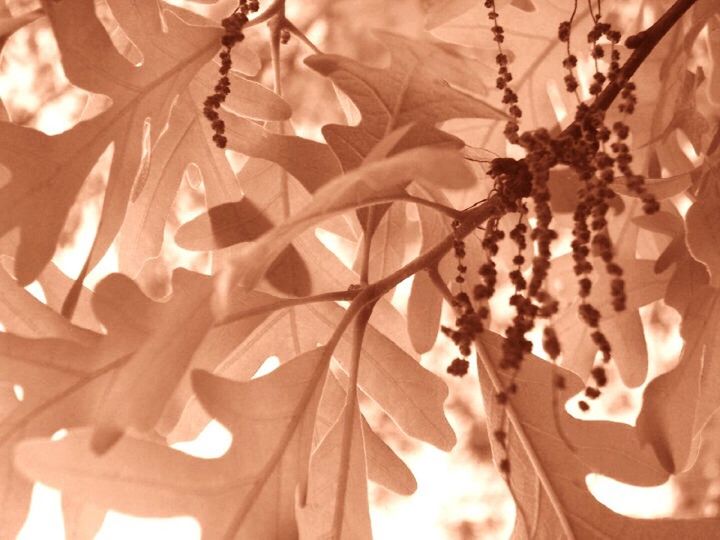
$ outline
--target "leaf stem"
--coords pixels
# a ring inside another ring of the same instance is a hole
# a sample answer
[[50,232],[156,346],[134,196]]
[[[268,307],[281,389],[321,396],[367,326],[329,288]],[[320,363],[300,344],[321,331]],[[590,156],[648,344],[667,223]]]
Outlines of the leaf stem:
[[461,220],[466,215],[465,211],[459,210],[431,200],[407,194],[395,194],[391,195],[383,196],[365,199],[361,203],[346,207],[341,209],[342,211],[352,209],[357,209],[371,207],[382,204],[396,202],[396,201],[407,202],[429,207],[455,220]]
[[[331,301],[350,301],[357,297],[362,289],[350,289],[343,291],[333,291],[305,297],[280,299],[274,302],[229,314],[215,322],[213,326],[223,326],[247,318],[299,305]],[[461,222],[459,234],[468,235],[478,225],[492,215],[493,204],[487,203],[465,211],[460,211],[433,201],[409,195],[381,197],[365,201],[369,206],[385,202],[391,202],[399,200],[424,205],[435,209],[444,214]],[[425,264],[430,266],[452,247],[453,236],[450,235],[431,250],[426,258],[418,258],[396,272],[377,282],[373,286],[383,288],[384,292],[391,290],[396,284],[413,274],[407,274],[409,268],[416,268],[415,264],[420,264],[415,271],[423,270]],[[389,286],[393,282],[386,279],[391,277],[400,281]],[[467,221],[467,227],[462,227]]]
[[[320,360],[311,378],[311,382],[307,386],[292,415],[285,431],[275,447],[274,451],[257,477],[258,479],[244,497],[225,535],[223,536],[224,540],[232,540],[236,537],[248,514],[253,507],[259,494],[270,477],[279,460],[281,460],[300,423],[305,410],[310,404],[316,392],[325,379],[333,353],[345,331],[365,305],[370,301],[363,290],[352,302],[339,322],[325,346]],[[306,504],[307,490],[307,480],[303,479],[298,487],[299,503],[302,507]]]
[[285,0],[276,0],[272,2],[268,8],[256,17],[248,21],[244,26],[244,28],[248,28],[262,23],[268,21],[279,12],[284,9],[285,4]]
[[232,323],[242,319],[300,305],[330,301],[348,301],[354,299],[360,291],[359,289],[350,289],[345,291],[337,291],[322,293],[316,295],[294,298],[281,299],[277,301],[232,313],[215,322],[213,326],[220,326]]
[[[278,461],[283,457],[284,453],[298,426],[303,415],[302,411],[308,407],[320,383],[325,379],[333,353],[345,331],[362,310],[374,300],[374,289],[367,287],[356,291],[350,291],[346,293],[356,295],[324,347],[322,357],[302,397],[293,413],[291,420],[286,430],[276,446],[272,455],[258,476],[258,480],[244,498],[224,536],[225,540],[232,540],[237,534],[263,487],[269,478]],[[306,504],[307,490],[307,478],[298,485],[299,503],[302,507]],[[357,373],[355,373],[355,385],[357,382]],[[304,300],[302,299],[287,299],[291,300]],[[328,296],[337,293],[328,293]]]
[[432,283],[438,290],[442,295],[445,300],[453,307],[455,299],[454,296],[448,287],[445,281],[442,277],[436,265],[431,267],[427,271],[429,276]]
[[280,63],[280,34],[284,17],[284,2],[283,0],[276,15],[267,23],[271,33],[270,44],[271,60],[274,78],[274,91],[278,96],[282,96],[281,66]]
[[290,33],[294,35],[310,48],[314,53],[319,54],[323,54],[321,50],[296,26],[288,19],[284,19],[283,24],[283,28],[287,29]]
[[353,436],[355,421],[355,415],[359,410],[357,386],[363,339],[375,303],[374,301],[363,306],[355,320],[354,327],[349,383],[345,406],[343,413],[343,433],[337,485],[332,530],[333,534],[337,533],[337,538],[342,538],[345,508],[345,501],[348,483],[350,454],[353,442]]

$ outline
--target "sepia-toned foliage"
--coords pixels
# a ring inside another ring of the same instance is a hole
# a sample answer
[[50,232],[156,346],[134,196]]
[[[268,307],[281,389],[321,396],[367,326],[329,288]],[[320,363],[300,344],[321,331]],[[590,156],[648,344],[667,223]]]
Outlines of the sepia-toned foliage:
[[[0,1],[0,48],[28,29],[48,28],[60,53],[56,68],[85,102],[70,127],[52,135],[33,127],[34,112],[2,106],[0,139],[0,539],[16,538],[27,517],[35,481],[60,490],[67,538],[94,538],[109,510],[145,517],[193,516],[206,539],[364,539],[373,537],[368,480],[411,498],[418,482],[373,415],[379,409],[404,436],[450,452],[459,438],[445,413],[454,375],[482,399],[493,460],[517,507],[512,539],[713,538],[720,536],[720,509],[710,501],[717,486],[720,386],[720,4],[715,0],[426,0],[390,2],[263,0],[46,0],[31,2]],[[677,480],[685,505],[674,518],[640,519],[615,512],[598,500],[587,485],[590,474],[645,488]],[[75,230],[89,191],[100,197],[99,217],[72,277],[60,270],[59,253]],[[223,456],[207,460],[179,451],[174,443],[194,439],[213,419],[228,428],[233,443]],[[682,351],[670,365],[653,358],[653,312],[678,320]],[[610,394],[640,387],[643,400],[632,423],[597,418]],[[449,340],[455,348],[440,371],[422,360]],[[100,262],[116,256],[119,271],[90,280]],[[269,373],[262,369],[271,356],[280,361]],[[189,197],[201,208],[182,209]]]

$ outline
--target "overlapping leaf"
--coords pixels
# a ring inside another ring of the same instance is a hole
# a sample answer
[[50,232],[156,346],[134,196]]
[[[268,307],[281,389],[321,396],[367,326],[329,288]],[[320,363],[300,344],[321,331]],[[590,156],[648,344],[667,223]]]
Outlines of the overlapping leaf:
[[[162,516],[189,514],[199,518],[208,539],[226,536],[281,538],[295,537],[295,489],[305,481],[315,426],[315,417],[327,367],[322,347],[293,359],[265,377],[246,382],[237,382],[198,371],[194,378],[194,387],[204,406],[231,430],[235,441],[226,455],[213,461],[194,458],[158,444],[126,437],[103,456],[95,456],[89,449],[90,433],[78,429],[60,442],[30,441],[18,448],[15,459],[24,472],[68,493],[103,506],[139,515]],[[368,451],[369,475],[406,491],[413,488],[408,482],[408,472],[363,422]],[[319,407],[324,417],[337,411],[343,393],[336,380],[330,378],[331,388]],[[37,458],[52,449],[53,460]]]
[[[561,407],[566,399],[583,388],[582,382],[571,374],[533,356],[526,356],[521,372],[515,380],[521,389],[512,397],[507,407],[510,423],[507,438],[507,455],[510,461],[510,487],[518,507],[513,538],[570,538],[585,539],[669,537],[679,535],[702,538],[714,535],[720,525],[719,519],[695,519],[689,520],[667,519],[645,520],[626,517],[613,512],[596,500],[587,488],[586,476],[591,473],[603,474],[623,482],[643,486],[658,485],[666,480],[667,474],[649,447],[641,445],[633,427],[621,423],[580,421],[572,418]],[[491,429],[500,428],[502,411],[493,396],[511,379],[498,369],[502,356],[502,337],[486,332],[480,336],[481,350],[478,365],[485,404]],[[553,413],[553,373],[562,373],[568,386],[560,395],[558,410]],[[505,451],[493,440],[493,450],[498,459],[505,458]],[[566,439],[575,447],[568,447]]]
[[[213,133],[202,111],[202,104],[206,96],[212,93],[218,76],[216,63],[207,63],[178,98],[166,132],[151,152],[147,175],[139,179],[133,191],[133,199],[123,231],[120,251],[122,267],[135,274],[143,262],[159,252],[165,218],[183,172],[190,163],[197,165],[202,173],[208,207],[239,200],[242,195],[241,185],[226,159],[225,152],[217,148],[212,139]],[[311,191],[339,172],[337,164],[329,149],[324,145],[297,137],[276,134],[243,117],[267,120],[286,120],[290,115],[290,108],[282,99],[259,84],[249,81],[232,70],[229,74],[232,90],[222,112],[230,142],[229,148],[247,155],[278,162],[301,181]],[[209,22],[184,10],[172,9],[193,24],[206,24]],[[252,220],[257,218],[257,212],[251,209],[236,208],[240,217]],[[251,52],[245,48],[236,55],[240,57]]]
[[22,15],[14,17],[9,10],[5,2],[1,2],[0,5],[0,51],[1,51],[9,37],[16,31],[40,17],[43,13],[39,8]]
[[[1,381],[22,386],[25,398],[5,415],[0,426],[0,450],[5,479],[0,494],[6,502],[2,507],[3,530],[17,530],[24,518],[31,486],[18,478],[12,470],[9,459],[13,444],[26,437],[49,435],[62,428],[86,425],[101,426],[100,446],[109,445],[128,424],[146,431],[153,427],[185,372],[199,341],[205,340],[206,350],[222,351],[230,331],[239,341],[263,320],[262,314],[208,333],[207,311],[192,310],[192,303],[200,297],[208,301],[212,285],[209,277],[178,269],[175,276],[173,295],[167,303],[155,303],[144,296],[133,281],[120,274],[111,275],[98,284],[92,296],[92,306],[97,318],[108,331],[105,336],[70,325],[67,320],[38,302],[9,278],[5,293],[12,306],[39,317],[30,324],[28,337],[0,333],[2,352]],[[49,274],[46,269],[43,281],[51,285],[59,280],[63,287],[69,279]],[[10,328],[24,330],[23,318],[16,324],[9,318]],[[265,301],[263,295],[251,295],[243,300]],[[47,332],[48,337],[37,337],[37,331]],[[146,428],[137,424],[144,421]]]
[[[712,198],[699,200],[688,211],[686,224],[688,249],[683,241],[685,234],[682,224],[670,221],[664,228],[656,220],[646,220],[647,226],[674,238],[659,260],[666,264],[676,263],[674,274],[669,284],[666,301],[682,314],[681,335],[685,342],[679,363],[675,368],[653,380],[645,390],[643,408],[638,418],[638,428],[641,438],[652,445],[665,468],[674,473],[685,470],[693,463],[701,442],[703,428],[720,405],[717,387],[720,376],[720,361],[717,338],[720,327],[720,293],[709,277],[716,265],[717,245],[712,242],[715,221],[707,216],[708,208],[715,204]],[[691,251],[704,265],[698,262],[690,256]]]
[[[428,148],[418,148],[403,152],[387,159],[366,164],[333,180],[315,193],[313,199],[306,207],[250,245],[233,263],[223,282],[222,287],[231,287],[239,283],[250,289],[257,284],[271,263],[296,235],[307,228],[333,215],[367,204],[393,187],[412,180],[456,189],[472,185],[475,181],[472,173],[457,154],[451,151]],[[207,235],[209,243],[213,237],[211,229]]]
[[136,15],[125,29],[143,52],[143,65],[137,67],[128,62],[115,48],[95,14],[93,0],[72,2],[45,2],[44,7],[51,21],[62,56],[65,73],[73,84],[90,91],[111,97],[114,103],[108,110],[62,134],[50,137],[34,130],[5,123],[0,126],[0,136],[3,142],[0,160],[12,173],[11,183],[2,188],[0,234],[4,234],[16,227],[20,227],[21,238],[16,257],[16,277],[23,285],[31,282],[51,258],[68,211],[90,170],[109,144],[113,144],[113,158],[100,225],[87,266],[92,267],[106,251],[122,223],[132,184],[141,162],[144,122],[151,118],[151,141],[155,141],[164,128],[175,97],[214,53],[219,34],[217,29],[187,25],[170,13],[163,19],[169,31],[163,32],[157,4],[150,2],[111,2],[111,7],[119,13],[132,9]]
[[[566,73],[561,63],[566,54],[565,47],[557,38],[557,29],[560,22],[569,19],[573,7],[560,0],[544,0],[536,3],[536,11],[527,10],[529,2],[516,2],[502,7],[498,23],[502,25],[505,31],[504,49],[514,53],[514,59],[510,67],[514,77],[512,87],[517,93],[524,113],[522,121],[524,129],[543,127],[550,129],[557,123],[553,105],[547,87],[549,81],[556,81],[560,99],[565,103],[566,110],[570,111],[575,107],[574,97],[564,91],[563,77]],[[433,29],[433,34],[449,42],[482,48],[487,47],[492,40],[492,21],[488,20],[487,9],[481,1],[463,15]],[[580,44],[572,51],[580,57],[585,56],[582,48],[588,28],[589,14],[585,5],[579,5],[574,20],[574,30]],[[500,130],[491,134],[499,136],[502,128],[499,123]]]
[[[298,503],[297,512],[300,537],[372,539],[367,490],[365,452],[360,411],[356,400],[344,406],[354,408],[352,416],[352,427],[348,429],[345,424],[346,420],[345,407],[337,420],[313,455],[306,497]],[[344,437],[347,432],[350,438]]]
[[[672,272],[657,273],[655,261],[636,258],[638,229],[632,218],[639,208],[635,202],[628,205],[624,213],[611,220],[610,231],[616,252],[616,259],[623,269],[627,298],[627,308],[621,312],[614,311],[609,291],[611,277],[604,270],[602,263],[594,265],[598,276],[593,286],[590,302],[601,312],[600,327],[611,343],[613,357],[624,383],[632,387],[641,385],[646,378],[648,367],[648,353],[639,308],[664,297]],[[584,379],[590,374],[597,351],[597,347],[590,338],[590,330],[582,322],[577,314],[578,297],[575,285],[577,278],[573,270],[573,260],[569,254],[552,260],[549,283],[552,291],[567,304],[558,317],[556,325],[563,349],[562,365]]]
[[[160,445],[127,437],[101,457],[93,455],[89,449],[89,433],[83,432],[73,433],[53,446],[54,462],[38,462],[33,456],[46,451],[47,441],[32,442],[17,452],[17,461],[26,473],[80,497],[90,498],[104,506],[139,515],[166,516],[189,514],[197,517],[209,539],[235,534],[278,538],[294,529],[294,488],[303,473],[303,461],[307,461],[312,440],[314,409],[317,405],[322,371],[316,373],[323,350],[318,349],[290,362],[269,376],[249,383],[238,383],[204,374],[197,375],[195,387],[206,407],[233,431],[235,443],[224,457],[214,460],[197,459]],[[76,468],[80,459],[86,472]]]
[[[346,170],[357,167],[380,140],[396,128],[411,124],[416,124],[394,150],[398,152],[414,147],[443,142],[451,142],[455,139],[433,128],[435,124],[453,118],[503,118],[503,113],[479,99],[448,85],[431,67],[443,63],[446,67],[457,66],[467,69],[474,65],[471,60],[457,58],[437,46],[413,42],[396,35],[384,32],[377,35],[392,53],[392,62],[388,69],[371,68],[353,60],[335,55],[315,55],[304,60],[308,66],[331,79],[346,94],[352,99],[363,117],[357,126],[328,125],[323,127],[323,134]],[[426,65],[426,58],[431,50],[431,63]],[[474,69],[483,69],[483,65],[478,62]]]

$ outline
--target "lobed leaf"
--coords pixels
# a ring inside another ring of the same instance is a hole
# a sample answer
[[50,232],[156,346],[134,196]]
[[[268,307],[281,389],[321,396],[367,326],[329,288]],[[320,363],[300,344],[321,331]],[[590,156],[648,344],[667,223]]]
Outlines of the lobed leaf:
[[[511,425],[507,432],[507,450],[503,450],[495,440],[490,440],[497,460],[508,457],[510,464],[509,486],[518,507],[513,538],[565,538],[600,539],[621,537],[644,538],[688,534],[700,538],[714,533],[720,523],[719,519],[634,519],[614,513],[597,501],[586,487],[586,476],[591,473],[607,475],[626,483],[648,486],[660,484],[667,479],[667,474],[650,449],[641,445],[633,427],[624,424],[602,421],[579,421],[569,416],[562,407],[568,397],[582,388],[581,381],[568,372],[536,357],[527,354],[520,374],[515,379],[519,387],[518,393],[511,396],[506,409]],[[489,429],[501,428],[503,409],[494,398],[494,394],[510,381],[510,375],[498,369],[502,354],[502,337],[486,331],[479,338],[478,366]],[[558,405],[551,399],[554,374],[563,375],[567,384],[567,390],[560,392]]]

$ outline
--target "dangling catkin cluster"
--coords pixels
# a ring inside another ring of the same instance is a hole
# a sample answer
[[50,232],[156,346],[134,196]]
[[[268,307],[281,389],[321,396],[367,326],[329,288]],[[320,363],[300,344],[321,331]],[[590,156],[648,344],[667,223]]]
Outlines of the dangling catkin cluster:
[[221,23],[225,31],[221,41],[223,48],[219,55],[221,63],[219,70],[220,77],[214,89],[214,93],[205,99],[203,111],[204,115],[210,122],[214,132],[212,139],[221,150],[227,146],[227,139],[225,135],[225,123],[220,117],[218,110],[230,92],[230,79],[228,75],[232,66],[231,50],[236,44],[244,40],[243,28],[248,21],[248,13],[259,11],[259,0],[240,0],[238,6],[231,15],[223,19]]
[[[632,155],[625,141],[629,136],[629,127],[622,120],[606,127],[604,109],[589,103],[579,103],[572,123],[557,136],[542,128],[520,134],[519,121],[522,116],[517,95],[509,86],[512,79],[507,56],[501,48],[505,38],[493,0],[485,0],[494,40],[498,48],[496,62],[498,67],[497,88],[503,92],[503,102],[510,117],[504,131],[507,140],[522,147],[526,155],[523,159],[499,158],[492,160],[487,174],[494,180],[493,190],[500,197],[503,213],[519,213],[518,221],[508,235],[518,250],[508,277],[515,289],[510,301],[516,312],[506,332],[500,368],[510,372],[510,382],[495,395],[498,403],[505,406],[510,395],[518,391],[516,379],[525,355],[531,352],[532,344],[527,337],[540,319],[545,319],[542,342],[545,352],[554,361],[561,355],[561,348],[556,332],[549,320],[560,310],[558,302],[547,289],[547,280],[552,258],[551,244],[558,236],[552,225],[553,216],[548,185],[550,170],[559,165],[569,166],[580,179],[577,207],[574,212],[572,251],[575,273],[578,279],[579,316],[591,330],[591,338],[601,352],[603,364],[610,361],[612,353],[611,345],[600,328],[601,313],[589,301],[595,260],[599,260],[610,279],[610,295],[614,311],[624,311],[627,301],[622,267],[616,262],[612,240],[609,233],[607,214],[615,194],[611,187],[618,173],[624,178],[628,189],[642,200],[644,211],[649,214],[656,212],[659,206],[653,195],[646,189],[643,176],[634,173],[631,167]],[[496,257],[499,243],[505,236],[496,217],[486,223],[483,244],[486,260],[479,269],[480,282],[472,292],[472,299],[464,291],[455,296],[458,315],[455,328],[442,328],[458,346],[463,357],[468,357],[473,340],[486,326],[488,317],[487,302],[494,295],[497,281]],[[622,86],[619,110],[626,115],[634,111],[636,101],[634,84],[623,79],[619,64],[620,56],[615,46],[621,34],[600,19],[600,14],[593,14],[594,26],[586,36],[596,67],[588,92],[597,99],[607,84],[618,84]],[[574,71],[578,60],[570,51],[572,18],[559,24],[558,39],[567,44],[567,55],[563,62],[567,90],[577,96],[578,84]],[[597,398],[608,377],[602,364],[591,369],[593,385],[586,387],[585,394],[590,399]],[[465,282],[464,245],[457,241],[455,252],[458,262],[458,282]],[[531,262],[529,280],[523,275],[524,254],[530,240],[536,251]],[[610,62],[606,73],[600,72],[598,59],[605,57],[605,48],[598,42],[604,38],[610,45]],[[528,202],[532,204],[537,223],[530,231],[523,218],[529,211]],[[505,448],[507,435],[503,427],[495,430],[495,439]],[[457,358],[447,371],[459,375],[465,374],[460,363]],[[565,389],[565,381],[561,375],[556,375],[553,382],[555,389]],[[500,462],[502,473],[509,474],[510,466],[507,457]],[[584,411],[590,408],[584,399],[578,406]]]

